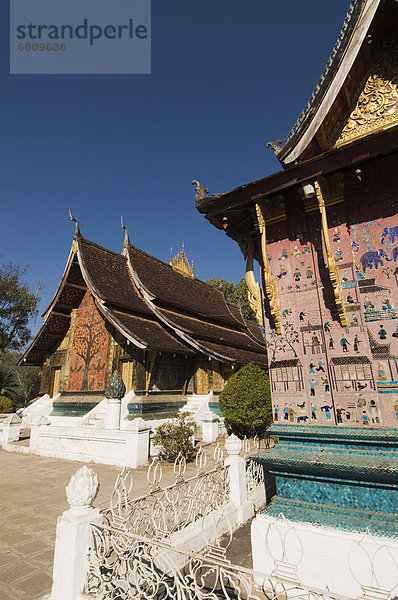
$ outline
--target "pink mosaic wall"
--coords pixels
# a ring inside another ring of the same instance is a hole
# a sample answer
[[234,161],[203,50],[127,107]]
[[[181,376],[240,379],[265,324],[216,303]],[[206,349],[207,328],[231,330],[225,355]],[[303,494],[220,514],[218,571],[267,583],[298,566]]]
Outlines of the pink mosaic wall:
[[287,200],[288,220],[269,226],[267,233],[269,258],[273,275],[278,283],[283,334],[278,337],[267,321],[266,330],[274,415],[274,422],[322,425],[341,424],[349,426],[379,426],[398,427],[398,219],[396,215],[396,204],[398,185],[396,170],[391,157],[371,164],[359,177],[353,172],[345,176],[345,202],[327,207],[330,240],[341,278],[349,327],[343,328],[339,322],[328,271],[325,267],[326,256],[322,236],[319,210],[306,213],[298,196]]

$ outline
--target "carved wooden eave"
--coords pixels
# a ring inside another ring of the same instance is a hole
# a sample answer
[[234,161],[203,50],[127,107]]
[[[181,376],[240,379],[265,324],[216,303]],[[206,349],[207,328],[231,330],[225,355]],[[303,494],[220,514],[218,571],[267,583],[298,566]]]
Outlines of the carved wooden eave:
[[[335,103],[340,102],[339,98],[347,80],[351,75],[353,67],[361,52],[366,54],[367,37],[378,9],[384,3],[380,0],[354,0],[350,6],[337,41],[319,81],[309,101],[291,131],[283,142],[274,147],[277,158],[286,166],[292,165],[297,161],[302,159],[302,155],[313,142],[323,151],[327,149],[327,140],[322,129],[323,125]],[[385,0],[384,4],[393,4],[395,0]]]

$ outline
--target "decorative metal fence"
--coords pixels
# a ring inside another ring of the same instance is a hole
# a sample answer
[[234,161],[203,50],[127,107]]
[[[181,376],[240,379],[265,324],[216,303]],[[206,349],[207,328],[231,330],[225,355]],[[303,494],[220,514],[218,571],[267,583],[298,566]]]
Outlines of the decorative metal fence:
[[152,539],[102,526],[93,525],[93,542],[89,555],[89,565],[85,593],[90,598],[105,600],[240,600],[349,600],[344,596],[330,594],[324,590],[310,589],[291,581],[273,577],[266,577],[260,573],[231,564],[225,557],[225,550],[218,546],[218,557],[214,556],[216,547],[212,547],[199,554],[177,550],[164,541]]
[[[243,451],[246,462],[246,486],[248,494],[249,494],[256,488],[261,485],[264,486],[264,471],[262,465],[253,460],[253,458],[248,454],[252,451],[250,440],[245,437],[243,441]],[[270,436],[261,439],[256,436],[253,441],[254,443],[254,450],[259,451],[261,446],[266,449],[271,447],[271,440]]]
[[179,455],[174,464],[175,484],[161,489],[162,467],[160,462],[155,456],[148,470],[147,477],[150,493],[134,499],[130,498],[134,490],[132,473],[124,470],[117,478],[109,509],[102,512],[107,525],[126,532],[159,538],[168,536],[216,510],[229,502],[229,488],[228,467],[223,466],[223,450],[219,444],[214,451],[215,466],[212,470],[205,472],[206,462],[206,455],[201,447],[196,456],[196,464],[197,472],[195,476],[185,480],[186,462],[183,456]]

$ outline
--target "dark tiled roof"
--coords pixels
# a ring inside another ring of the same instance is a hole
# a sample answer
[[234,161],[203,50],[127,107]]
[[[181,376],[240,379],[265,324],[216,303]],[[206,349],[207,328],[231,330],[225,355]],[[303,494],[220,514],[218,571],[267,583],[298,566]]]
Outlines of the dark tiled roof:
[[130,244],[129,251],[130,260],[133,271],[145,290],[158,301],[173,307],[177,307],[190,313],[205,317],[236,326],[243,325],[241,316],[232,313],[225,301],[222,292],[199,280],[186,277],[173,270],[171,266],[143,252]]
[[[227,361],[240,363],[253,362],[264,365],[266,361],[265,343],[258,328],[254,323],[247,327],[237,307],[228,307],[221,292],[195,279],[189,279],[173,271],[171,267],[133,247],[130,248],[131,271],[126,257],[106,249],[83,238],[78,233],[75,237],[78,247],[78,255],[71,254],[68,265],[53,302],[47,312],[48,316],[42,328],[21,360],[26,359],[26,364],[42,364],[46,356],[54,352],[68,330],[71,310],[77,308],[85,291],[85,286],[68,288],[69,272],[81,285],[77,268],[81,268],[88,290],[93,293],[97,307],[107,321],[139,347],[189,354],[200,354],[211,355]],[[140,290],[145,290],[150,297],[156,296],[155,304],[145,299]],[[65,317],[55,315],[62,305],[61,300],[65,302]]]
[[251,362],[259,365],[265,367],[267,360],[265,352],[262,354],[258,352],[254,352],[212,342],[205,340],[197,339],[198,343],[210,354],[215,353],[220,356],[225,357],[235,363],[244,364]]
[[159,322],[134,315],[128,314],[114,310],[106,311],[115,319],[120,322],[122,326],[132,337],[137,339],[147,345],[152,349],[191,354],[195,353],[190,348],[181,342],[164,328]]
[[251,337],[247,336],[243,331],[220,325],[211,323],[185,315],[179,314],[173,311],[158,308],[160,314],[169,322],[178,327],[178,328],[191,334],[196,338],[206,339],[210,341],[220,342],[222,344],[229,344],[235,347],[254,351],[255,352],[265,352],[265,346],[258,343]]
[[123,256],[106,249],[91,242],[83,238],[79,238],[79,249],[84,268],[94,289],[101,298],[111,305],[133,311],[139,313],[150,315],[152,312],[136,290],[127,268],[127,259]]

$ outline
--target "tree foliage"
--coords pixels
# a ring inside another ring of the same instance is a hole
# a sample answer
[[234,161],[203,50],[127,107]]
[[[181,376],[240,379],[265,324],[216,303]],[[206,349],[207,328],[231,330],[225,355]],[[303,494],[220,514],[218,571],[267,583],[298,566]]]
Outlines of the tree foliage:
[[227,303],[236,306],[240,306],[244,319],[250,321],[257,321],[254,313],[250,306],[248,299],[248,288],[244,278],[240,279],[239,283],[230,282],[221,277],[221,278],[212,277],[211,279],[206,280],[206,283],[211,286],[221,290]]
[[9,397],[0,395],[0,414],[3,413],[13,413],[14,411],[14,407],[13,402]]
[[240,437],[246,436],[251,437],[263,434],[272,420],[271,394],[268,376],[262,368],[256,365],[249,363],[231,376],[219,397],[219,406],[224,416],[227,427],[234,433]]
[[41,371],[40,367],[28,366],[20,366],[16,363],[21,355],[5,351],[0,359],[0,394],[11,398],[17,408],[26,406],[30,401],[38,396],[40,387]]
[[194,456],[195,452],[192,442],[192,437],[195,433],[197,429],[195,422],[190,419],[190,415],[186,413],[179,413],[175,419],[171,420],[159,426],[154,437],[154,443],[159,449],[159,453],[161,457],[169,461],[174,461],[180,452],[184,456],[186,460],[190,460]]
[[37,295],[31,291],[29,287],[21,281],[26,271],[19,266],[10,264],[0,266],[0,355],[6,350],[19,350],[29,341],[31,334],[28,324],[30,319],[37,315],[37,311],[39,299]]

